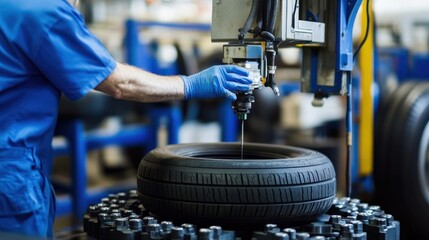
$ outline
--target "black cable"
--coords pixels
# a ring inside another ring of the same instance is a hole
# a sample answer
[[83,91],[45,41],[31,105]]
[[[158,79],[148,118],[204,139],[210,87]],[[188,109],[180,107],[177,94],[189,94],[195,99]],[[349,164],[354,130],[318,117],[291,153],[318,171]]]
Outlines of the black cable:
[[353,136],[352,138],[353,130],[353,109],[352,111],[353,105],[352,89],[351,87],[352,83],[351,72],[347,72],[347,89],[348,93],[347,96],[346,119],[346,142],[347,148],[346,155],[347,153],[346,160],[346,193],[345,191],[346,197],[351,197],[352,191],[352,173],[351,164],[353,153]]
[[371,21],[369,6],[370,6],[369,4],[371,0],[366,0],[366,14],[367,22],[366,29],[364,37],[362,41],[359,45],[357,49],[354,51],[353,56],[353,60],[355,60],[359,52],[366,41],[368,37],[370,28],[370,19]]
[[347,153],[346,170],[347,168],[346,177],[346,197],[351,197],[352,187],[351,181],[352,183],[351,176],[352,176],[350,163],[351,161],[352,148],[351,146],[347,146]]
[[296,10],[298,5],[298,1],[300,0],[296,0],[295,3],[294,10],[292,16],[292,28],[295,28],[295,20]]

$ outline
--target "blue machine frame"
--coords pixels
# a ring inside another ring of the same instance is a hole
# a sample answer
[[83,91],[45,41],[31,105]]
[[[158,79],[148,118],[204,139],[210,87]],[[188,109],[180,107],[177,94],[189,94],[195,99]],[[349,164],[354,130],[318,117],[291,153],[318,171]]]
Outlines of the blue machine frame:
[[88,205],[111,193],[115,193],[136,188],[136,183],[124,183],[106,188],[87,189],[87,170],[86,165],[87,153],[92,150],[114,145],[119,146],[142,146],[149,150],[154,149],[157,145],[157,135],[162,119],[167,118],[168,144],[174,144],[178,143],[178,131],[182,121],[181,109],[176,105],[166,107],[159,107],[148,110],[148,114],[151,120],[150,124],[141,124],[128,126],[124,127],[114,134],[107,134],[104,132],[95,130],[90,132],[85,131],[84,124],[81,119],[77,119],[58,122],[57,126],[56,135],[65,137],[67,141],[66,145],[53,146],[53,156],[70,156],[71,166],[71,183],[66,185],[54,182],[55,189],[71,193],[69,197],[58,197],[56,203],[56,216],[61,216],[73,213],[76,222],[81,220],[80,216],[85,212]]
[[324,49],[310,49],[310,77],[309,79],[310,83],[306,91],[327,96],[334,94],[347,95],[346,124],[347,138],[347,170],[348,172],[346,182],[346,195],[350,197],[352,189],[351,187],[352,179],[352,169],[350,166],[354,161],[352,145],[353,147],[353,126],[352,105],[353,101],[352,94],[352,72],[355,62],[355,53],[353,49],[353,26],[359,9],[362,3],[362,0],[337,0],[336,3],[335,38],[335,55],[334,84],[331,86],[322,85],[318,84],[319,73],[318,72],[318,61],[324,61],[320,55],[320,51],[324,51]]

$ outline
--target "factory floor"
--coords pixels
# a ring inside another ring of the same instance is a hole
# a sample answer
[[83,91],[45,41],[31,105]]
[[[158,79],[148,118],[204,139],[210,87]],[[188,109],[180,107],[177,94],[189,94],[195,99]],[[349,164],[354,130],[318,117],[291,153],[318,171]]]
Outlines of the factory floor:
[[[127,185],[135,184],[136,180],[136,169],[132,167],[127,156],[126,157],[121,148],[116,147],[113,147],[102,150],[92,151],[87,154],[87,183],[89,189],[94,188],[110,187],[111,186],[120,184]],[[70,182],[70,160],[67,158],[57,158],[54,162],[53,174],[52,177],[53,181],[64,182]],[[63,232],[69,232],[74,228],[75,228],[72,215],[66,215],[64,216],[56,217],[54,225],[54,234],[59,234]],[[57,198],[67,197],[67,194],[56,191]],[[82,218],[84,216],[79,216],[78,219]]]

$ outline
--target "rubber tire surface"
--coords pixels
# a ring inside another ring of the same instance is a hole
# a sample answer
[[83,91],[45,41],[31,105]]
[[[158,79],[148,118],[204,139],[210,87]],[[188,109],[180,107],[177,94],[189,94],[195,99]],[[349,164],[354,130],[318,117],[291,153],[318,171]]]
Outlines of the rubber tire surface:
[[406,239],[424,239],[428,236],[422,234],[427,233],[427,224],[429,221],[429,199],[424,196],[429,196],[429,191],[422,190],[419,178],[420,163],[419,162],[419,151],[428,149],[420,149],[420,144],[424,130],[429,121],[429,83],[425,82],[408,82],[403,84],[382,103],[376,121],[374,169],[374,180],[377,198],[384,209],[400,220],[401,224],[401,238]]
[[208,143],[206,144],[182,144],[160,147],[150,152],[142,159],[138,171],[138,189],[143,206],[149,211],[162,219],[184,222],[238,227],[271,223],[281,224],[285,223],[292,224],[311,220],[327,211],[331,206],[336,193],[336,181],[334,167],[328,158],[320,153],[306,149],[274,145],[245,143],[245,158],[241,161],[240,143]]
[[383,98],[377,111],[375,124],[374,145],[374,182],[376,186],[376,191],[375,191],[377,200],[381,202],[385,207],[388,202],[386,198],[388,198],[387,193],[393,190],[388,190],[390,179],[390,177],[386,177],[386,170],[385,172],[386,162],[391,156],[390,156],[392,145],[390,137],[388,135],[392,130],[398,114],[397,110],[401,108],[403,102],[412,89],[416,86],[417,82],[406,82],[395,90],[393,93]]

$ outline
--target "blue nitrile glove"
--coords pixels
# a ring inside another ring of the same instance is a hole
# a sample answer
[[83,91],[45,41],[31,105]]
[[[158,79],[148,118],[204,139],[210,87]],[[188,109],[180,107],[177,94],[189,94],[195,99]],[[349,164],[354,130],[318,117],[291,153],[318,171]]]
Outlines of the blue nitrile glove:
[[244,68],[233,65],[220,65],[218,66],[214,66],[203,71],[190,76],[181,76],[184,82],[185,94],[185,99],[200,98],[205,98],[226,97],[232,100],[236,100],[236,96],[234,92],[241,91],[249,91],[252,81],[249,77],[249,72]]

